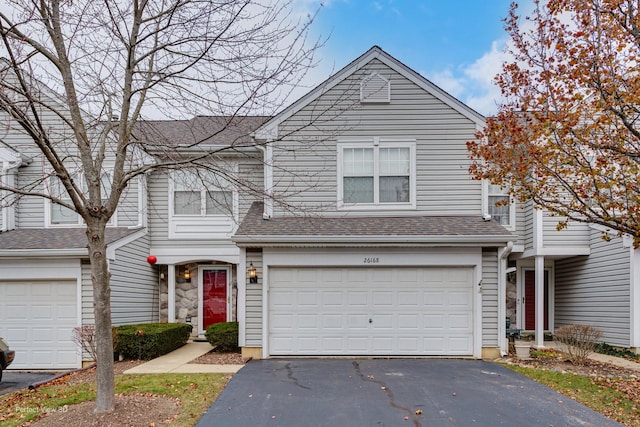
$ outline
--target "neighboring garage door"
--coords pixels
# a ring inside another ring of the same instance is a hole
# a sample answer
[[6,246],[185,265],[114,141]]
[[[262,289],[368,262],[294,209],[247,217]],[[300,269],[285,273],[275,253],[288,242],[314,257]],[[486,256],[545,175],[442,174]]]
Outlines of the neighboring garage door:
[[59,369],[79,367],[80,359],[72,336],[73,328],[77,326],[76,282],[68,281],[0,281],[0,335],[7,339],[12,349],[16,351],[16,357],[10,369]]
[[460,355],[473,355],[473,270],[469,268],[270,268],[269,273],[269,355],[275,355]]

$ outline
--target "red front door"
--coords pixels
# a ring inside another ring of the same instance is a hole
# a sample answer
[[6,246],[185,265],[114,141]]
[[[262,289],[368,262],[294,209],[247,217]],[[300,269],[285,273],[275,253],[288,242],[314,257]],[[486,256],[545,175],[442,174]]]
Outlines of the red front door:
[[[535,271],[530,270],[525,272],[524,309],[525,319],[525,330],[535,330]],[[548,303],[549,297],[548,293],[549,289],[548,284],[548,271],[544,271],[544,329],[548,331]]]
[[203,329],[206,330],[208,326],[213,324],[227,321],[227,270],[204,269],[203,272]]

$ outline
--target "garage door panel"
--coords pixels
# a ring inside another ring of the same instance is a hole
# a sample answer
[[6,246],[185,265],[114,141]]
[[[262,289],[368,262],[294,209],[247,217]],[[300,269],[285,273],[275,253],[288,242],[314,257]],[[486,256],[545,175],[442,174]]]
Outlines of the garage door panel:
[[322,291],[322,303],[324,307],[337,307],[341,308],[344,304],[343,297],[344,299],[344,292],[336,291],[332,292],[328,291]]
[[[473,355],[473,292],[471,268],[272,268],[270,269],[269,332],[269,353],[273,355]],[[303,283],[286,279],[286,277],[314,277],[317,282],[307,280]],[[319,295],[317,307],[311,305],[312,288]],[[290,304],[283,304],[284,295],[297,295]],[[331,277],[333,282],[326,282],[325,277]]]
[[75,281],[0,281],[0,336],[5,337],[16,352],[16,357],[11,369],[56,369],[75,368],[80,365],[81,357],[72,337],[73,328],[77,326],[77,285]]
[[306,329],[315,330],[319,327],[318,314],[305,314],[303,315],[298,315],[297,320],[297,324],[299,329]]
[[301,291],[297,293],[297,302],[298,306],[305,308],[317,308],[319,305],[319,299],[317,291]]
[[364,291],[347,291],[347,302],[349,306],[353,308],[360,307],[367,307],[370,305],[368,292]]
[[373,298],[372,305],[374,308],[389,307],[394,307],[394,293],[391,291],[377,291],[373,290],[372,293]]
[[5,310],[2,310],[6,313],[2,321],[22,321],[27,319],[27,309],[26,305],[22,304],[18,305],[13,305],[7,304],[5,306]]
[[368,323],[369,316],[361,314],[347,314],[348,322],[348,326],[350,330],[369,330],[369,321]]
[[326,314],[321,316],[322,320],[321,325],[323,329],[328,330],[335,329],[342,330],[346,329],[346,325],[344,321],[344,315],[340,314]]

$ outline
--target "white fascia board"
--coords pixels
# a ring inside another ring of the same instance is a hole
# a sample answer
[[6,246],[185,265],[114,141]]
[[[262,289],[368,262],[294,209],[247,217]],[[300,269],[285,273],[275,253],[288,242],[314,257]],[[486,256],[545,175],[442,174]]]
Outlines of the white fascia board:
[[475,245],[480,244],[505,244],[511,240],[508,236],[496,236],[492,235],[486,236],[430,236],[426,235],[420,236],[394,236],[390,237],[380,236],[273,236],[266,236],[256,235],[248,237],[233,237],[232,241],[239,245],[245,244],[274,243],[329,243],[352,244],[428,244],[436,243],[443,244],[459,244],[470,243]]
[[553,257],[589,256],[591,253],[590,247],[584,246],[566,246],[562,247],[550,247],[544,248],[540,250],[530,249],[525,251],[519,258],[527,258],[536,256]]
[[215,260],[235,264],[240,263],[240,249],[236,246],[230,243],[229,247],[209,248],[186,248],[164,247],[150,247],[149,254],[157,257],[157,265],[179,264],[185,262],[199,260]]
[[88,250],[85,248],[72,248],[70,249],[18,249],[0,250],[0,257],[22,258],[43,257],[71,257],[75,258],[80,257],[88,257]]

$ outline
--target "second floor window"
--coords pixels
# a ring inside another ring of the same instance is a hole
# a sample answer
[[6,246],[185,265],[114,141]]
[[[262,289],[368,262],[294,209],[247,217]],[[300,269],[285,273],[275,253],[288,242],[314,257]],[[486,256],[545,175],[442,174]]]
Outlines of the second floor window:
[[508,193],[508,188],[504,188],[497,185],[489,184],[488,187],[488,212],[492,218],[502,225],[507,226],[511,226],[512,219],[511,218],[511,210],[512,210],[510,197]]
[[412,207],[415,199],[414,181],[415,177],[414,156],[414,145],[410,143],[387,143],[375,141],[371,143],[345,143],[339,145],[340,172],[339,181],[339,205],[345,207],[371,206],[404,207]]
[[[75,211],[56,203],[49,202],[49,224],[52,226],[68,226],[83,225],[84,223],[81,217]],[[50,178],[49,186],[49,191],[51,195],[69,204],[72,204],[71,199],[59,178]],[[106,203],[107,197],[110,193],[111,189],[111,175],[107,172],[103,172],[101,176],[101,186],[102,204]],[[87,195],[88,191],[86,180],[84,174],[77,172],[70,175],[76,184],[80,184],[84,194]],[[114,225],[115,214],[110,220],[109,225]]]
[[218,215],[233,216],[233,186],[224,176],[207,171],[200,171],[180,170],[173,173],[173,195],[174,215],[197,216],[211,216]]

